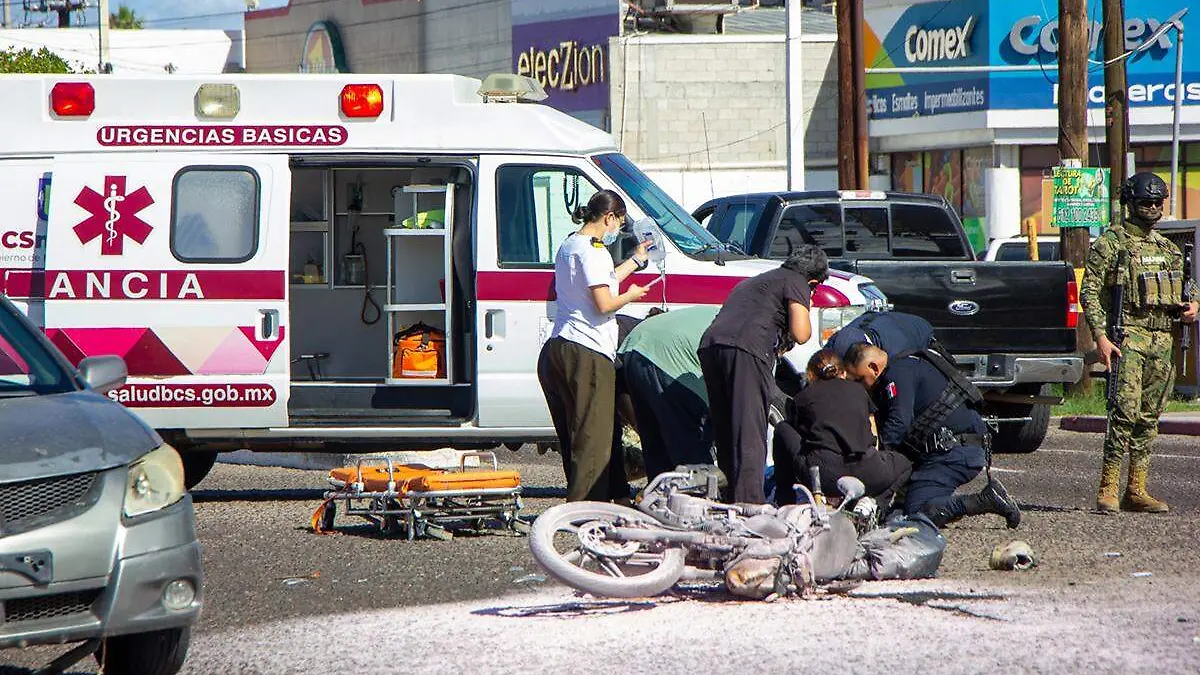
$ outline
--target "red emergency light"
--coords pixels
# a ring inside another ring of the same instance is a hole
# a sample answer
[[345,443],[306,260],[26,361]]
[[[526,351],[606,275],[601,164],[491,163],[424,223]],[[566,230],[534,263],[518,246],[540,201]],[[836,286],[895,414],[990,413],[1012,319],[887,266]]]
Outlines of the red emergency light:
[[361,118],[378,117],[383,111],[383,95],[382,88],[376,84],[349,84],[342,89],[340,98],[342,114],[349,118]]
[[95,108],[95,94],[93,86],[86,82],[58,82],[52,88],[50,97],[52,111],[59,117],[85,117],[91,115]]

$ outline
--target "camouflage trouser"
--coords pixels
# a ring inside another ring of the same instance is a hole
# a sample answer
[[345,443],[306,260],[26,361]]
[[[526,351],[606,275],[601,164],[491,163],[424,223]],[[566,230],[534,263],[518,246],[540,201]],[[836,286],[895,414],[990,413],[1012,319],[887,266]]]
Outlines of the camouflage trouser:
[[1116,405],[1109,409],[1107,432],[1104,445],[1104,462],[1120,464],[1128,451],[1132,466],[1140,462],[1148,461],[1151,443],[1157,434],[1158,420],[1165,407],[1174,385],[1175,373],[1173,362],[1173,334],[1169,331],[1152,331],[1129,329],[1120,347],[1122,354],[1119,365],[1117,385]]

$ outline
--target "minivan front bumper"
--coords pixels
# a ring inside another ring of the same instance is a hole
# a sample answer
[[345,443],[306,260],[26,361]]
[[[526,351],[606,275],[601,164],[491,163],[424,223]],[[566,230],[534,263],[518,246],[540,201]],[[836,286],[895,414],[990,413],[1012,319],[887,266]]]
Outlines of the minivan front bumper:
[[[193,505],[189,494],[178,502],[157,512],[122,521],[118,527],[116,553],[107,576],[58,580],[42,585],[32,584],[0,589],[0,648],[69,642],[187,626],[197,622],[202,606],[202,573],[201,548],[195,534]],[[165,606],[164,593],[169,583],[179,580],[191,586],[195,594],[191,602],[172,610]],[[78,530],[78,517],[42,528],[56,540],[67,542],[87,536]],[[108,493],[90,511],[108,510],[113,518],[120,519],[120,499],[111,499]],[[125,482],[123,470],[111,474],[105,491]],[[19,536],[0,540],[0,553],[10,553],[9,548],[18,545]],[[80,555],[76,547],[71,555]]]

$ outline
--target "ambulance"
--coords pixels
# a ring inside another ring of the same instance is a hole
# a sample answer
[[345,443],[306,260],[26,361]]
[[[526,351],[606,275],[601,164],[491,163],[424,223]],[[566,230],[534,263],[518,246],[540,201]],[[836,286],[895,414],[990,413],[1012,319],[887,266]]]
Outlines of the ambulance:
[[[226,75],[203,78],[70,75],[4,77],[6,142],[0,153],[0,266],[4,293],[18,302],[72,362],[94,355],[121,355],[130,371],[126,385],[107,393],[157,429],[184,454],[192,484],[208,470],[218,451],[450,446],[472,448],[556,440],[535,372],[536,357],[554,322],[553,258],[559,242],[576,228],[568,215],[600,188],[623,195],[632,220],[652,219],[667,255],[631,281],[643,284],[662,278],[629,313],[642,316],[651,308],[721,303],[737,282],[775,266],[723,246],[619,151],[610,135],[543,104],[536,81],[508,74],[479,79],[445,75]],[[813,338],[790,356],[801,364],[821,340],[865,310],[882,308],[887,300],[867,278],[836,272],[814,293]],[[612,246],[615,259],[629,255],[630,241]]]

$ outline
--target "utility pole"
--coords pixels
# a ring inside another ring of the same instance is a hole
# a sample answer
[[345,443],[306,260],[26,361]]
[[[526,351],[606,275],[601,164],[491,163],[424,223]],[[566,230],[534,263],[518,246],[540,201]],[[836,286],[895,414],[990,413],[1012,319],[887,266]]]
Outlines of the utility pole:
[[854,7],[852,0],[837,0],[835,6],[838,42],[837,50],[838,62],[838,128],[837,132],[838,184],[839,189],[855,189],[858,175],[856,139],[856,107],[860,104],[854,93],[854,68],[856,61],[854,57],[853,30]]
[[[1128,110],[1126,60],[1122,59],[1106,65],[1104,72],[1106,140],[1110,172],[1111,224],[1123,223],[1123,211],[1119,201],[1120,187],[1126,176],[1126,154],[1128,150]],[[1109,61],[1125,53],[1125,38],[1123,0],[1103,0],[1103,61]]]
[[109,72],[110,56],[110,42],[111,38],[110,25],[109,0],[99,0],[98,4],[99,12],[98,22],[99,28],[99,65],[97,73],[105,73]]
[[[1059,0],[1059,129],[1058,146],[1060,163],[1086,167],[1088,158],[1087,113],[1087,69],[1089,53],[1087,10],[1087,0]],[[1084,267],[1089,248],[1089,232],[1087,228],[1060,228],[1060,247],[1062,258],[1075,268],[1077,280]],[[1086,354],[1094,349],[1093,339],[1085,322],[1080,322],[1076,330],[1077,350]],[[1089,391],[1090,382],[1086,372],[1076,391]]]
[[805,189],[805,136],[802,55],[802,8],[798,2],[788,2],[786,6],[787,19],[785,69],[787,100],[786,122],[787,126],[787,160],[788,190],[801,191]]
[[11,25],[10,0],[1,0],[3,3],[3,26],[6,28]]
[[869,188],[869,142],[865,87],[865,73],[866,69],[863,31],[864,17],[863,0],[842,0],[851,3],[852,13],[851,47],[853,56],[854,79],[854,97],[856,153],[855,160],[857,175],[856,189],[865,190]]

